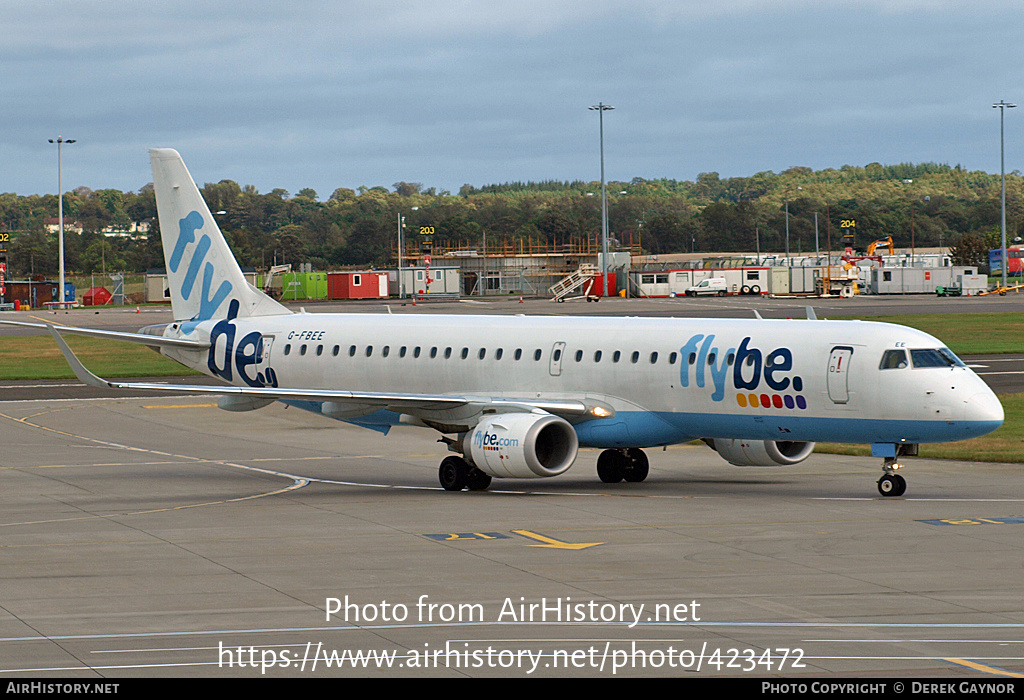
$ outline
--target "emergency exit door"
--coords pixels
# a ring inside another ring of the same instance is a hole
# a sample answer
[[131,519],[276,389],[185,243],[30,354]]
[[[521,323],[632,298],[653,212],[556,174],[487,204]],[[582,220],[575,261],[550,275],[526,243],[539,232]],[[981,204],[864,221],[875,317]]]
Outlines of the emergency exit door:
[[552,349],[549,366],[549,372],[551,376],[560,376],[562,369],[562,361],[566,343],[561,341],[555,343]]
[[827,388],[830,399],[836,404],[846,404],[849,400],[849,368],[855,348],[848,346],[836,346],[831,351],[828,364]]

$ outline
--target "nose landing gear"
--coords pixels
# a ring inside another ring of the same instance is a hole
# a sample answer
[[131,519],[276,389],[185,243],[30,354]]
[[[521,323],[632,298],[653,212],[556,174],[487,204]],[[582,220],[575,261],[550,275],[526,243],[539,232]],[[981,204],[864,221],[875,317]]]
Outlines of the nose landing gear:
[[883,468],[884,473],[877,483],[879,492],[882,496],[889,497],[898,497],[903,495],[906,490],[906,480],[895,472],[903,466],[896,461],[895,457],[884,457]]

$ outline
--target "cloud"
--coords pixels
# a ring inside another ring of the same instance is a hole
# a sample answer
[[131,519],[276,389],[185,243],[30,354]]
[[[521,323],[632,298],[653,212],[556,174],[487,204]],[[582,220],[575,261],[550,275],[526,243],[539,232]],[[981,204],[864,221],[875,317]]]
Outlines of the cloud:
[[[53,155],[46,140],[59,134],[80,139],[66,159],[66,182],[134,190],[150,180],[146,147],[179,147],[201,182],[230,178],[262,189],[312,187],[319,192],[405,180],[455,190],[461,185],[533,179],[596,179],[596,118],[586,107],[599,101],[616,106],[605,122],[608,176],[693,178],[702,170],[737,176],[799,164],[819,168],[876,161],[933,160],[992,170],[992,101],[1023,98],[1012,94],[1023,78],[1015,53],[1022,8],[1000,0],[982,6],[942,0],[842,0],[825,4],[801,0],[700,2],[611,2],[415,0],[399,4],[364,2],[173,2],[157,4],[102,0],[86,3],[6,1],[0,12],[9,39],[0,48],[0,119],[9,126],[0,142],[0,160],[20,165],[0,172],[0,191],[53,191]],[[1008,155],[1019,136],[1008,127]]]

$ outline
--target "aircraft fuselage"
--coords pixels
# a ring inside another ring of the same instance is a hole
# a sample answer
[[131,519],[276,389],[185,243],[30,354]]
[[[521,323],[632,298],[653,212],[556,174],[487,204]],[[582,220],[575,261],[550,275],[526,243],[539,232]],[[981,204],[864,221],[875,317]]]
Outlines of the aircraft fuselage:
[[[849,321],[574,317],[342,314],[298,314],[189,323],[187,335],[170,326],[165,335],[213,342],[208,351],[162,350],[171,358],[237,386],[272,386],[500,397],[512,399],[577,399],[601,402],[614,408],[615,417],[574,423],[581,445],[622,448],[670,444],[698,438],[875,443],[919,443],[961,440],[990,432],[1002,422],[1002,406],[983,381],[932,337],[915,329],[884,323]],[[346,414],[343,419],[371,427],[399,423],[399,414],[374,408],[363,415]],[[887,369],[880,364],[887,350],[906,354],[905,367],[889,358]]]

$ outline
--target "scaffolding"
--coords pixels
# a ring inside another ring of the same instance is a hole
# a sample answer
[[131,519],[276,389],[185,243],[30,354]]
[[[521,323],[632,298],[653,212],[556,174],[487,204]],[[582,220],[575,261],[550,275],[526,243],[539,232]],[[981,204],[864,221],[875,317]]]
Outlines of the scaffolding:
[[[430,253],[432,265],[459,265],[461,272],[464,295],[535,295],[544,293],[584,266],[600,270],[601,250],[600,242],[584,239],[577,239],[557,244],[526,239],[510,241],[487,241],[486,246],[456,242],[435,242]],[[609,272],[628,268],[631,255],[640,253],[639,246],[616,245],[609,254],[606,266]],[[422,260],[424,254],[418,243],[408,243],[403,261]]]

